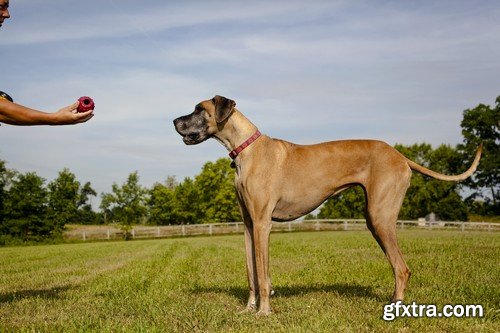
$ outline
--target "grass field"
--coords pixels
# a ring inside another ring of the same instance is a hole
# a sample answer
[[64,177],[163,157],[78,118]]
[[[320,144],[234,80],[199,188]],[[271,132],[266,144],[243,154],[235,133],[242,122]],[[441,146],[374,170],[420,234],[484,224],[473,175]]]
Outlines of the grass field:
[[402,250],[413,273],[407,293],[407,302],[415,301],[420,304],[436,304],[439,308],[446,304],[483,304],[485,314],[483,318],[400,318],[388,323],[382,320],[383,307],[393,292],[393,277],[388,263],[369,233],[363,231],[339,232],[278,233],[271,236],[271,273],[276,294],[272,299],[273,315],[257,319],[254,314],[239,314],[245,305],[247,294],[242,235],[77,244],[0,248],[0,331],[50,331],[69,332],[78,331],[119,332],[123,331],[146,332],[388,332],[500,332],[500,233],[414,230],[401,230],[399,235]]

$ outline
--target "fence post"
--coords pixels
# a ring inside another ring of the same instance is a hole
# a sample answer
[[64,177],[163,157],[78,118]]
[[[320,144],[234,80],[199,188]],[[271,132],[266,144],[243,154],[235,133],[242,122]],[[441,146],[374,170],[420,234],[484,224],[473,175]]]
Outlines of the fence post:
[[157,227],[157,237],[160,237],[160,227]]
[[462,233],[465,229],[465,222],[462,222],[461,229]]
[[316,221],[315,229],[316,231],[320,231],[320,225],[319,221]]
[[131,232],[133,240],[135,237],[135,229],[132,229],[132,232]]
[[111,230],[107,229],[107,240],[110,240],[110,231]]
[[348,227],[347,220],[344,220],[343,223],[344,227],[344,231],[347,231],[348,229]]
[[86,241],[86,233],[87,232],[83,231],[83,241]]
[[401,229],[404,229],[404,221],[401,221],[400,225],[401,223]]
[[209,224],[209,235],[213,235],[213,225],[211,224]]
[[291,222],[288,222],[288,231],[291,232],[292,231],[292,227]]
[[236,221],[235,225],[236,233],[240,232],[239,231],[239,225]]
[[185,226],[183,224],[181,229],[182,231],[182,236],[185,236],[186,234],[185,230]]

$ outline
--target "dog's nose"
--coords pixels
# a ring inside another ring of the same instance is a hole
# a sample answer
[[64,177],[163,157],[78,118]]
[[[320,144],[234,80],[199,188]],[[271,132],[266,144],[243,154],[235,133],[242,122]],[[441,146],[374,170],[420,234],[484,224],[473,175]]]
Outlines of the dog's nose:
[[181,119],[177,118],[173,120],[173,123],[176,128],[177,128],[180,120]]
[[174,122],[173,120],[175,130],[180,134],[183,135],[182,132],[183,132],[185,128],[185,124],[182,120],[180,116],[179,118],[174,119]]

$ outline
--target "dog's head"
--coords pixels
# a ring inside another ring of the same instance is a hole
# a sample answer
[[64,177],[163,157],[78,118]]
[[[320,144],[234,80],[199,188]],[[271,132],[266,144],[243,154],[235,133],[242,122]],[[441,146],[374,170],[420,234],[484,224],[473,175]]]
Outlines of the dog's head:
[[206,140],[215,134],[223,128],[226,121],[234,111],[236,104],[233,100],[218,95],[210,100],[203,101],[196,105],[195,109],[192,113],[178,118],[174,120],[174,125],[176,130],[183,138],[184,143],[188,145],[198,144]]

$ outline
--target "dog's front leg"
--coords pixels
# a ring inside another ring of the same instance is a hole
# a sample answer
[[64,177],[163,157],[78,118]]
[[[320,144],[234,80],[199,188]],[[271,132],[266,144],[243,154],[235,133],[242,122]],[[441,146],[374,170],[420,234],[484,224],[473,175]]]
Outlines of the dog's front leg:
[[258,285],[257,278],[257,274],[255,262],[255,252],[253,234],[253,228],[252,221],[245,218],[245,233],[244,231],[245,239],[246,261],[247,274],[249,289],[249,296],[246,308],[246,311],[252,311],[256,310],[257,302]]
[[253,229],[255,254],[255,260],[257,275],[259,298],[259,306],[258,315],[268,315],[271,311],[270,304],[271,284],[269,272],[269,238],[272,224],[270,219],[262,219],[254,221]]
[[257,306],[258,294],[258,289],[257,274],[255,262],[255,254],[253,230],[253,223],[249,213],[243,200],[239,192],[236,192],[241,214],[243,218],[245,228],[244,232],[245,242],[246,264],[247,275],[249,290],[249,295],[247,304],[246,308],[243,312],[255,311]]

